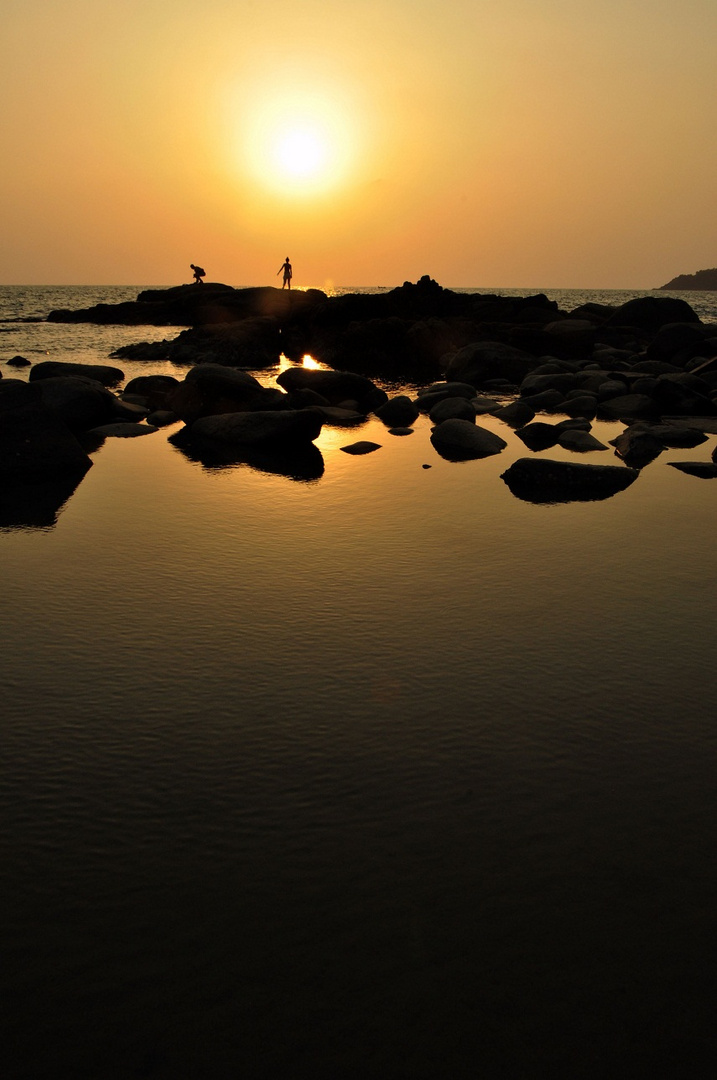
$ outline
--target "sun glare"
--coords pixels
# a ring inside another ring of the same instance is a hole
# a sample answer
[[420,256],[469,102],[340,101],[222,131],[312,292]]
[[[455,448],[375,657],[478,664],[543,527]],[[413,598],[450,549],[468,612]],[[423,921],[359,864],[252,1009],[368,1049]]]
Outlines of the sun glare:
[[290,177],[305,178],[318,176],[326,167],[328,155],[328,147],[325,139],[320,132],[309,127],[295,127],[278,133],[272,148],[272,155],[277,167]]
[[[240,137],[236,145],[240,167],[264,190],[279,193],[285,198],[321,195],[338,188],[349,178],[358,149],[359,134],[352,111],[342,99],[336,88],[294,91],[289,102],[274,89],[258,88],[245,99],[242,106]],[[246,100],[251,101],[251,108],[246,107]]]

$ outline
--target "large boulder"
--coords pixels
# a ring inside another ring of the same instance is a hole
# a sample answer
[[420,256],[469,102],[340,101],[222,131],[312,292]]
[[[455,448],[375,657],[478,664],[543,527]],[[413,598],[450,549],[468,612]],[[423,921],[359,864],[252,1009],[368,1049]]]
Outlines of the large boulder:
[[91,465],[91,460],[71,430],[61,417],[44,405],[41,395],[36,388],[19,380],[5,379],[0,384],[0,482],[10,485],[51,481],[61,477],[81,478]]
[[160,374],[139,376],[129,381],[124,388],[124,395],[138,395],[145,399],[147,406],[152,409],[158,409],[163,408],[168,394],[180,385],[180,381],[172,376]]
[[397,395],[376,409],[375,414],[388,426],[409,426],[419,417],[419,410],[410,398],[406,395]]
[[431,434],[431,441],[434,447],[441,456],[450,461],[460,461],[481,458],[499,453],[507,446],[506,442],[498,435],[468,420],[462,419],[448,419],[436,426]]
[[168,392],[164,400],[164,407],[174,413],[181,419],[190,424],[204,416],[214,416],[219,414],[258,410],[264,411],[284,408],[286,399],[279,390],[263,387],[256,378],[247,372],[237,369],[214,364],[200,364],[190,370],[184,381]]
[[448,360],[445,373],[446,379],[470,383],[477,388],[481,388],[491,379],[502,378],[519,385],[528,373],[534,369],[539,362],[536,357],[518,348],[497,341],[484,341],[473,343],[459,350]]
[[29,374],[29,382],[50,378],[74,376],[95,380],[105,386],[115,386],[124,380],[125,376],[122,370],[113,366],[75,363],[60,361],[43,361],[33,366]]
[[233,445],[249,446],[266,445],[306,444],[314,441],[320,433],[323,420],[312,410],[286,410],[277,411],[234,412],[202,417],[193,423],[190,430],[192,440],[203,440]]
[[115,418],[117,410],[117,398],[99,382],[90,378],[69,376],[44,378],[30,384],[38,388],[41,400],[48,410],[60,418],[73,430],[86,430]]
[[647,296],[634,298],[621,305],[605,322],[605,326],[629,326],[653,332],[670,323],[700,323],[700,319],[688,303],[680,298]]
[[348,401],[356,402],[360,409],[367,412],[373,411],[388,401],[388,395],[376,386],[374,382],[365,376],[346,371],[313,369],[298,366],[286,369],[276,379],[278,385],[288,392],[308,388],[321,395],[333,406]]
[[639,475],[639,470],[618,466],[595,465],[536,458],[521,458],[514,462],[501,477],[515,496],[525,501],[536,503],[562,503],[576,501],[593,501],[606,499],[627,488]]
[[476,410],[471,401],[464,397],[448,397],[434,404],[429,413],[431,421],[435,424],[439,424],[448,419],[457,418],[469,421],[474,423],[476,418]]

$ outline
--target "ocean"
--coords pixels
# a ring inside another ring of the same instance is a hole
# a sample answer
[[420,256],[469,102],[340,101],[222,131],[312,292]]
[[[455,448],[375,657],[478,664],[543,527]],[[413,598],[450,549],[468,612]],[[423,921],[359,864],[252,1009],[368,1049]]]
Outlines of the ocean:
[[[396,438],[374,417],[355,429],[324,428],[317,442],[324,469],[310,480],[242,465],[205,467],[168,442],[173,426],[141,439],[108,439],[93,455],[93,466],[51,520],[0,528],[2,694],[0,775],[2,1075],[14,1079],[82,1078],[392,1080],[713,1076],[717,1065],[714,899],[717,894],[716,562],[713,523],[717,485],[671,468],[670,461],[709,460],[717,437],[692,450],[666,450],[625,491],[603,502],[536,505],[513,497],[500,475],[527,450],[500,419],[479,419],[509,442],[500,456],[452,464],[434,452],[424,415],[410,437]],[[41,322],[51,308],[135,298],[133,288],[0,288],[0,368],[4,378],[28,375],[4,364],[12,357],[115,363],[128,377],[158,371],[183,376],[176,366],[106,360],[119,345],[174,336],[179,328],[89,326]],[[570,310],[589,299],[606,304],[640,294],[539,290]],[[717,293],[678,293],[707,321],[717,320]],[[381,447],[362,458],[340,452],[359,438]],[[623,427],[598,421],[592,430],[604,443]],[[616,462],[611,450],[582,455],[581,462]],[[559,447],[542,456],[574,458]]]

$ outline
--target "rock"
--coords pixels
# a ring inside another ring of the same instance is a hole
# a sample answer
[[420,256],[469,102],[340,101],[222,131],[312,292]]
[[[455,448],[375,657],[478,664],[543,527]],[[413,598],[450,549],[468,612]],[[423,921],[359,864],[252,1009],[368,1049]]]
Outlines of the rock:
[[146,405],[142,405],[120,399],[115,399],[115,415],[117,419],[127,421],[138,422],[146,418],[149,411]]
[[265,444],[310,443],[320,435],[322,424],[320,417],[310,410],[285,410],[279,411],[232,412],[201,417],[191,425],[190,432],[192,440],[207,440],[226,444],[247,446]]
[[320,394],[332,405],[339,405],[346,400],[353,399],[360,405],[360,410],[373,411],[388,401],[388,395],[377,387],[372,381],[364,376],[345,371],[312,369],[301,367],[293,367],[285,370],[277,378],[277,384],[289,393],[306,387]]
[[417,393],[419,399],[432,395],[442,395],[442,398],[455,397],[463,397],[469,399],[473,399],[475,395],[475,387],[468,383],[454,381],[450,382],[443,382],[435,382],[426,387],[420,388]]
[[31,382],[44,379],[73,376],[93,380],[105,386],[114,386],[123,381],[125,377],[124,372],[117,368],[109,366],[53,361],[44,361],[33,366],[28,378]]
[[525,401],[518,400],[507,405],[493,410],[494,416],[510,426],[516,428],[522,428],[533,420],[535,413],[532,407]]
[[146,424],[127,422],[117,422],[96,427],[90,430],[89,434],[99,436],[103,438],[108,437],[113,437],[128,438],[146,435],[156,432],[158,428],[152,425]]
[[8,366],[20,368],[23,367],[31,366],[31,361],[26,358],[19,355],[16,355],[5,362]]
[[624,394],[618,397],[612,398],[601,402],[598,410],[601,417],[608,419],[641,418],[657,417],[660,411],[659,406],[652,398],[639,394]]
[[377,408],[374,414],[388,426],[407,426],[413,423],[420,414],[416,406],[407,395],[398,395]]
[[159,409],[163,408],[168,394],[180,385],[180,381],[172,376],[157,374],[140,376],[129,381],[125,386],[122,397],[128,394],[138,394],[145,398],[149,409]]
[[414,434],[414,429],[410,427],[393,427],[388,429],[388,433],[395,436],[405,436]]
[[431,435],[431,442],[439,454],[448,460],[456,461],[480,458],[500,453],[508,444],[498,435],[467,420],[461,419],[448,419],[435,427]]
[[620,306],[605,322],[605,326],[627,326],[655,332],[668,323],[700,323],[700,319],[686,301],[678,298],[649,296],[635,298]]
[[475,342],[457,351],[447,364],[446,371],[446,379],[466,382],[477,388],[483,387],[488,380],[498,377],[507,379],[512,383],[520,384],[525,377],[537,364],[536,358],[521,349],[496,341]]
[[43,403],[41,394],[31,385],[15,379],[4,379],[0,384],[0,478],[2,485],[39,484],[53,481],[59,478],[68,477],[79,480],[93,463],[67,424]]
[[264,387],[249,373],[234,368],[213,364],[201,364],[191,369],[183,382],[166,394],[164,401],[164,406],[189,424],[204,416],[215,416],[219,414],[258,410],[264,412],[285,407],[286,397],[281,391]]
[[340,447],[343,452],[353,455],[362,455],[370,453],[382,447],[381,445],[370,441],[360,441],[355,443]]
[[518,430],[515,433],[531,451],[541,451],[549,448],[553,446],[557,443],[559,437],[559,433],[554,425],[538,421],[530,424],[525,427]]
[[514,462],[501,477],[515,496],[525,501],[536,503],[562,503],[576,501],[594,501],[606,499],[627,488],[639,475],[639,471],[621,466],[608,466],[558,461],[538,458],[521,458]]
[[117,398],[98,381],[82,377],[50,377],[40,379],[29,384],[38,387],[41,399],[46,407],[65,422],[72,430],[86,430],[113,419],[116,414]]
[[198,363],[258,369],[274,366],[279,363],[282,350],[282,344],[279,321],[270,317],[257,317],[220,325],[193,327],[181,332],[171,345],[170,358],[174,363]]
[[576,393],[575,396],[570,396],[566,398],[561,409],[571,417],[581,417],[587,419],[592,419],[596,416],[597,410],[597,398],[593,395],[581,393]]
[[590,433],[581,429],[571,428],[563,430],[560,434],[558,440],[559,445],[566,449],[576,452],[584,453],[586,452],[606,450],[609,448],[597,439]]
[[640,469],[644,467],[656,458],[664,450],[664,443],[652,433],[649,425],[637,423],[629,426],[619,435],[610,441],[619,457],[630,467]]
[[179,421],[180,419],[176,414],[168,410],[157,410],[148,414],[146,418],[147,424],[160,428],[170,425]]
[[479,395],[470,399],[473,405],[477,415],[483,415],[492,414],[501,408],[501,403],[496,399],[482,395]]
[[542,411],[554,412],[560,410],[565,400],[564,396],[558,389],[547,389],[538,393],[532,394],[524,399],[531,409],[536,413]]
[[433,423],[439,424],[448,419],[456,418],[475,423],[476,415],[475,409],[471,402],[464,397],[449,397],[443,399],[432,406],[430,413],[430,418]]
[[286,404],[288,408],[297,409],[305,408],[313,405],[328,406],[330,405],[329,401],[322,395],[307,387],[304,387],[299,389],[291,391],[286,395]]

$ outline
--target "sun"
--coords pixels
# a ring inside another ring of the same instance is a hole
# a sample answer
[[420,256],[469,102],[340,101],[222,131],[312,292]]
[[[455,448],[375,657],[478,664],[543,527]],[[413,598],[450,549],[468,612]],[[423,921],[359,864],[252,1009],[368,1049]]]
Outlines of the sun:
[[239,137],[235,143],[238,162],[243,172],[249,176],[258,189],[280,195],[283,199],[308,198],[336,191],[350,179],[358,151],[359,136],[353,111],[334,87],[295,88],[288,100],[274,88],[261,88],[246,96],[242,104]]
[[276,132],[271,149],[271,156],[277,169],[290,178],[301,179],[312,179],[321,176],[330,164],[331,146],[327,134],[315,126],[308,125],[287,127]]

